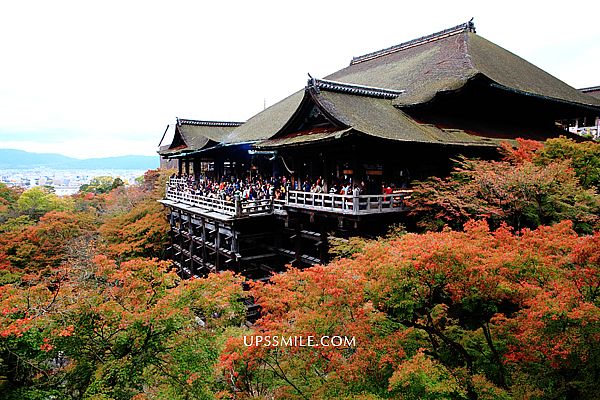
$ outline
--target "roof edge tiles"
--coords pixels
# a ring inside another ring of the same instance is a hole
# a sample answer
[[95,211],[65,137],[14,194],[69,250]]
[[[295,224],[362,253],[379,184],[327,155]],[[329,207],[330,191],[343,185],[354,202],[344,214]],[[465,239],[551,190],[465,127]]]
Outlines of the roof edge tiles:
[[580,91],[585,93],[587,92],[596,91],[600,91],[600,86],[592,86],[594,87],[589,87],[577,89]]
[[473,19],[465,23],[434,33],[396,45],[355,57],[351,60],[350,65],[356,64],[394,53],[405,49],[434,41],[466,31],[476,33],[475,24],[474,26]]
[[207,121],[199,120],[183,119],[177,118],[177,125],[181,126],[182,125],[208,126],[221,127],[237,127],[243,124],[245,122],[223,121]]
[[308,88],[315,88],[318,90],[323,90],[342,93],[371,97],[389,99],[394,99],[406,91],[403,90],[395,90],[383,88],[362,85],[352,84],[330,80],[318,79],[311,77],[308,81]]
[[[525,96],[529,96],[552,101],[565,104],[575,104],[585,109],[596,111],[598,111],[598,106],[582,103],[575,101],[566,100],[555,97],[543,95],[518,89],[513,88],[493,81],[490,85],[492,87],[511,92],[521,94]],[[592,91],[591,89],[587,91]]]

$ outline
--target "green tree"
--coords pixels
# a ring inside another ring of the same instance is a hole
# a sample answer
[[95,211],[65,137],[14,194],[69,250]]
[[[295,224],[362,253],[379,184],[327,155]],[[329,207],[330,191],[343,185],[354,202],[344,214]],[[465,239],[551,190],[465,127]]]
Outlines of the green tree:
[[125,185],[125,183],[120,177],[116,177],[118,178],[115,178],[111,186],[111,190]]
[[21,188],[10,187],[0,182],[0,224],[11,218],[16,217],[17,212],[15,208],[17,201],[22,192]]
[[117,187],[122,185],[122,181],[119,177],[120,185],[118,181],[115,185],[116,180],[109,176],[99,176],[93,178],[90,183],[82,185],[79,190],[80,192],[87,193],[101,194],[106,193]]
[[46,189],[42,187],[34,187],[24,192],[17,201],[17,207],[20,213],[27,215],[36,220],[45,214],[50,211],[66,211],[72,209],[73,203],[70,198],[62,198],[50,192]]
[[540,165],[548,165],[554,161],[569,160],[581,184],[585,188],[595,188],[597,192],[600,192],[600,143],[590,141],[578,142],[562,137],[546,141],[544,147],[536,155],[534,162]]

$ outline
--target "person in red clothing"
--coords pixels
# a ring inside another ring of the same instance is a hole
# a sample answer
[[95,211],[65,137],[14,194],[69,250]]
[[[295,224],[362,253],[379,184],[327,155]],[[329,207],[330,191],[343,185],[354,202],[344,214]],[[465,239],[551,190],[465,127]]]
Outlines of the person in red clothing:
[[383,199],[384,201],[387,200],[387,195],[389,195],[393,193],[393,190],[391,186],[389,185],[382,184],[382,193],[385,195]]

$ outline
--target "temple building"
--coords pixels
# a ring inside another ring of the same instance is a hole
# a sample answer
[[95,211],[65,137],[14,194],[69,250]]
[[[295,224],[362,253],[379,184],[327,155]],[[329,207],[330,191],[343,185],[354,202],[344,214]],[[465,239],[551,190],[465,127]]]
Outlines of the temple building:
[[[597,118],[591,120],[584,117],[582,120],[577,119],[571,123],[569,127],[569,131],[578,135],[590,137],[596,140],[600,140],[600,117],[595,117]],[[600,86],[595,86],[579,89],[579,90],[584,93],[600,99]]]
[[[575,138],[572,127],[580,121],[597,121],[600,116],[600,99],[570,86],[521,58],[476,34],[474,24],[470,21],[452,28],[354,58],[347,67],[323,78],[309,76],[306,87],[264,110],[244,123],[186,120],[178,119],[172,143],[159,149],[160,158],[177,162],[177,174],[171,180],[163,204],[168,207],[172,229],[172,258],[184,275],[199,275],[224,268],[237,270],[250,276],[263,277],[284,264],[309,265],[326,261],[329,242],[345,236],[375,232],[403,218],[412,180],[449,174],[454,159],[461,155],[495,159],[500,142],[520,138],[543,140],[562,135]],[[242,197],[240,182],[262,178],[277,195],[270,193],[264,198]],[[193,182],[229,182],[237,193],[216,198],[197,188]]]

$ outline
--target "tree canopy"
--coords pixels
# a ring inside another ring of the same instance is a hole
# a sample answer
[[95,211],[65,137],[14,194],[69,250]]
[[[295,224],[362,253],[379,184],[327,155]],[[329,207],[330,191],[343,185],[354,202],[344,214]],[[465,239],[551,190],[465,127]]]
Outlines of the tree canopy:
[[572,220],[577,232],[590,233],[599,227],[600,197],[596,190],[594,177],[600,173],[600,163],[598,156],[599,143],[577,143],[563,139],[549,141],[548,147],[541,150],[541,145],[537,142],[521,140],[518,147],[504,146],[505,156],[502,161],[487,161],[462,158],[449,177],[444,178],[434,177],[416,184],[412,204],[419,225],[427,229],[440,230],[446,225],[460,230],[468,220],[484,218],[494,227],[499,227],[502,222],[518,230],[522,228],[535,228],[541,225],[550,225],[563,220]]
[[[7,399],[239,399],[499,399],[600,399],[600,233],[598,229],[598,145],[559,139],[550,141],[543,148],[534,142],[521,141],[519,146],[504,146],[504,159],[493,161],[463,159],[448,178],[433,178],[417,185],[413,201],[414,217],[424,230],[419,233],[397,228],[378,240],[354,238],[336,247],[332,263],[303,269],[289,268],[265,281],[249,281],[229,271],[183,281],[163,258],[169,226],[159,203],[169,171],[148,171],[136,186],[113,184],[61,198],[41,187],[23,192],[0,184],[0,397]],[[252,299],[261,309],[259,320],[247,322],[245,304]],[[318,346],[300,344],[312,338]],[[302,342],[282,342],[294,337]]]

